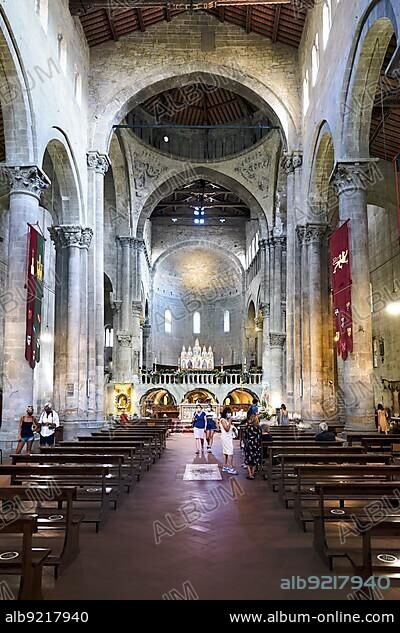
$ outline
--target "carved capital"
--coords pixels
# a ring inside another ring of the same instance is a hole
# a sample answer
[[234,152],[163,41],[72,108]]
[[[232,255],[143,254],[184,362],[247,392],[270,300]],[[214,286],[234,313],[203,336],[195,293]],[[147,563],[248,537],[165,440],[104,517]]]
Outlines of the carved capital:
[[331,183],[338,195],[351,195],[358,191],[364,191],[378,179],[381,180],[382,176],[376,163],[378,159],[361,159],[353,161],[348,160],[337,162],[331,177]]
[[5,165],[0,167],[2,175],[7,181],[10,187],[10,193],[23,193],[34,196],[39,200],[43,191],[49,187],[51,183],[46,174],[37,166],[11,166]]
[[119,244],[124,248],[129,247],[131,247],[135,240],[136,239],[131,236],[117,236],[116,239]]
[[120,311],[122,303],[122,300],[113,300],[111,304],[113,315],[117,315]]
[[132,313],[134,317],[140,317],[140,316],[142,312],[142,305],[141,301],[132,301]]
[[61,225],[49,227],[48,229],[51,238],[56,248],[76,247],[87,248],[89,247],[93,236],[93,229],[86,227],[85,229],[78,225]]
[[269,240],[264,238],[259,240],[259,246],[261,250],[265,251],[269,246]]
[[87,154],[87,164],[89,169],[94,170],[98,173],[102,174],[104,177],[107,172],[110,166],[110,161],[107,155],[98,153],[97,151],[89,151]]
[[92,241],[93,235],[93,229],[86,227],[87,228],[82,228],[81,241],[81,247],[84,248],[88,249],[90,246]]
[[119,346],[127,348],[131,347],[132,341],[132,335],[128,333],[124,332],[118,332],[117,335],[117,339]]
[[297,169],[301,167],[303,163],[303,156],[301,152],[293,152],[291,153],[286,153],[282,156],[281,161],[281,167],[286,174],[288,175],[292,173]]
[[296,228],[296,233],[298,240],[300,244],[304,244],[306,236],[307,228],[305,225],[298,225]]
[[321,244],[326,234],[327,230],[327,226],[324,224],[307,224],[305,228],[305,241],[310,244]]
[[266,303],[262,303],[260,306],[260,311],[264,319],[270,316],[270,304]]
[[275,333],[271,332],[270,335],[270,346],[272,347],[279,348],[283,349],[286,339],[286,335],[283,333]]

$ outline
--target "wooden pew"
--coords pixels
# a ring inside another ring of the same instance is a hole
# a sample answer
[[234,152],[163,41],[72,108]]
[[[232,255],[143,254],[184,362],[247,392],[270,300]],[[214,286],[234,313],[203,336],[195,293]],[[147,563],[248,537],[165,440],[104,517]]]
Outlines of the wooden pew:
[[[100,435],[82,436],[77,437],[78,442],[89,443],[97,442],[106,445],[130,445],[135,446],[135,443],[139,442],[143,442],[143,454],[144,458],[146,455],[150,457],[150,464],[155,463],[159,453],[157,446],[156,438],[153,436],[150,437],[141,435],[133,436],[134,437],[126,436],[122,438],[116,436],[114,437],[110,437],[105,434],[98,434]],[[65,446],[64,442],[60,445]]]
[[[390,517],[398,518],[400,513],[400,481],[373,481],[364,479],[363,481],[339,483],[334,481],[315,484],[315,493],[317,497],[317,506],[310,511],[314,529],[313,544],[316,551],[329,568],[333,570],[333,561],[337,558],[347,558],[355,568],[356,567],[355,554],[369,544],[365,542],[361,548],[358,537],[352,538],[350,545],[338,542],[338,538],[340,529],[347,528],[346,535],[354,532],[363,535],[363,529],[371,529],[371,522],[366,513],[367,506],[376,500],[379,504],[379,508],[384,507],[387,521]],[[399,533],[397,524],[397,538]],[[366,568],[365,562],[361,565]]]
[[12,454],[10,456],[13,464],[47,464],[78,465],[82,467],[85,465],[97,465],[109,467],[109,479],[107,484],[112,486],[112,491],[109,497],[110,502],[112,502],[115,510],[116,509],[120,494],[125,484],[123,476],[122,468],[124,456],[120,454],[89,455],[81,454],[78,455],[62,453],[41,453],[32,455]]
[[[357,571],[365,581],[376,573],[380,576],[393,577],[398,580],[400,571],[400,558],[399,537],[400,519],[399,514],[388,516],[385,520],[369,527],[366,521],[364,523],[364,530],[362,533],[362,558],[361,569]],[[380,547],[379,554],[382,558],[379,559],[372,546],[376,539],[385,539],[386,542]],[[393,547],[388,547],[387,541],[393,542]]]
[[140,460],[135,460],[136,448],[132,447],[120,447],[110,446],[102,448],[101,446],[86,446],[81,443],[75,442],[71,442],[70,446],[58,446],[52,447],[44,446],[40,447],[40,452],[44,454],[57,455],[57,454],[78,455],[95,455],[101,458],[105,455],[122,455],[124,459],[123,467],[122,468],[125,473],[123,479],[128,493],[136,480],[140,480]]
[[[271,479],[274,471],[274,462],[279,454],[286,455],[299,454],[299,447],[296,445],[287,446],[281,443],[274,443],[266,447],[266,458],[262,465],[262,470],[264,479]],[[337,442],[332,445],[327,446],[315,445],[304,447],[301,451],[303,455],[323,454],[330,454],[339,452],[344,455],[348,453],[353,454],[364,454],[367,452],[365,448],[361,446],[357,447],[339,446]],[[389,447],[383,452],[389,452]]]
[[83,523],[95,523],[97,533],[107,519],[110,507],[110,497],[112,493],[112,488],[109,484],[109,466],[87,465],[82,466],[74,465],[46,465],[34,464],[30,465],[22,464],[15,465],[0,465],[0,476],[11,476],[11,485],[46,485],[53,487],[77,486],[77,498],[76,507],[83,507],[84,516]]
[[[33,535],[37,530],[37,517],[29,516],[10,521],[8,514],[0,514],[0,576],[7,575],[20,577],[18,600],[42,600],[42,573],[43,565],[50,553],[50,549],[33,549]],[[2,558],[7,553],[16,553],[12,558]]]
[[384,443],[388,444],[395,443],[399,443],[400,436],[396,434],[369,433],[361,432],[346,432],[346,440],[349,445],[352,445],[356,443],[361,443],[364,441],[368,441],[375,440],[379,443]]
[[153,461],[153,454],[151,446],[148,441],[140,440],[130,440],[120,441],[104,439],[94,438],[90,437],[90,439],[82,439],[79,441],[65,441],[60,444],[60,448],[69,450],[69,448],[80,446],[87,448],[94,448],[99,451],[107,452],[109,448],[122,449],[135,449],[135,462],[139,467],[139,471],[149,470]]
[[132,427],[129,429],[124,429],[122,430],[118,429],[111,432],[103,430],[90,434],[94,437],[102,436],[109,437],[112,439],[135,438],[142,438],[153,441],[154,440],[157,456],[161,458],[163,450],[166,446],[166,431],[161,429],[155,429],[139,426],[141,427]]
[[[351,454],[335,453],[327,454],[323,453],[321,454],[305,455],[301,454],[293,455],[285,455],[277,456],[280,460],[280,474],[277,486],[279,498],[283,505],[289,509],[289,502],[295,499],[294,488],[300,496],[304,482],[304,470],[299,471],[302,466],[306,468],[316,466],[331,472],[335,472],[336,477],[340,476],[343,470],[347,468],[368,467],[374,468],[377,464],[379,468],[390,468],[389,464],[392,460],[392,455],[381,454]],[[274,491],[276,486],[272,481]],[[300,478],[299,482],[296,480]]]
[[56,488],[55,485],[48,489],[44,486],[37,488],[18,486],[2,486],[0,490],[0,499],[2,506],[2,512],[14,512],[19,516],[34,516],[37,520],[37,535],[34,536],[33,541],[35,548],[50,549],[51,553],[44,561],[44,566],[52,566],[56,577],[75,559],[79,552],[79,537],[80,525],[84,517],[73,509],[77,496],[75,487]]

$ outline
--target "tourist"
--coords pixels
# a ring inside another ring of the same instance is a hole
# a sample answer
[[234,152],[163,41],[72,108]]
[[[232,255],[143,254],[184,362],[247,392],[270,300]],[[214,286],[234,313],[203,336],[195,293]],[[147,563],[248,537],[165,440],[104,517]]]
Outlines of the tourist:
[[233,432],[232,413],[229,408],[225,408],[219,421],[219,426],[221,434],[222,451],[224,456],[224,465],[222,470],[232,475],[237,475],[238,473],[233,466]]
[[247,479],[254,480],[256,469],[259,468],[261,461],[262,435],[262,431],[259,422],[258,415],[254,414],[249,419],[244,432],[244,447],[245,461],[248,471]]
[[206,419],[206,432],[207,452],[212,452],[212,448],[215,431],[217,430],[216,418],[216,414],[213,410],[211,405],[207,406]]
[[26,410],[26,415],[20,417],[18,429],[18,442],[16,450],[17,454],[21,453],[23,448],[24,444],[26,444],[26,453],[29,455],[31,452],[32,446],[34,439],[34,434],[37,429],[37,419],[33,415],[33,406],[29,405]]
[[40,446],[54,446],[55,440],[55,431],[59,424],[59,417],[57,413],[52,409],[52,404],[48,402],[44,405],[44,409],[41,415],[38,423],[40,428]]
[[315,436],[315,440],[318,442],[322,442],[337,441],[342,442],[345,440],[342,438],[337,437],[335,433],[333,431],[329,431],[329,428],[327,422],[323,422],[319,424],[319,433]]
[[247,416],[246,416],[248,420],[254,415],[257,415],[258,413],[258,402],[256,398],[253,398],[252,403],[249,408],[247,412]]
[[282,404],[279,411],[278,418],[278,425],[283,426],[287,426],[289,423],[289,418],[287,409],[285,404]]
[[194,429],[194,433],[196,449],[196,455],[200,454],[200,448],[203,453],[204,449],[204,439],[206,423],[206,415],[201,405],[197,403],[192,423]]
[[389,430],[390,426],[388,419],[387,413],[384,408],[382,404],[378,404],[377,406],[378,424],[378,432],[387,434]]

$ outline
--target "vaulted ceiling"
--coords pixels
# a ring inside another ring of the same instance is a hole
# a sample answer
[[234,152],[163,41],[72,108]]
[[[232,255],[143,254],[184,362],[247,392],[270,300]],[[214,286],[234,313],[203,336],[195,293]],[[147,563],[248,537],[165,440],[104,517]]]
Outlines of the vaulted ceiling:
[[190,0],[176,0],[172,2],[168,0],[70,0],[70,10],[73,15],[79,15],[89,46],[95,46],[104,42],[117,39],[136,31],[144,32],[149,27],[164,21],[169,22],[174,16],[187,11],[203,11],[216,17],[222,22],[230,23],[242,28],[248,33],[254,32],[270,39],[274,42],[278,41],[293,47],[298,47],[302,36],[307,9],[311,7],[315,0],[217,0],[210,1]]

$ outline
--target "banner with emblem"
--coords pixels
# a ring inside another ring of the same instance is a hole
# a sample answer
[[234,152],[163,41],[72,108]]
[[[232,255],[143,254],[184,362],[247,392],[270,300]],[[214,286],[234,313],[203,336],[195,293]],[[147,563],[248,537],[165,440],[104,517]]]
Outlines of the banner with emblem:
[[32,369],[35,368],[36,363],[40,362],[40,343],[42,312],[43,292],[44,264],[44,244],[45,240],[42,234],[38,232],[34,226],[28,224],[27,253],[27,270],[26,281],[27,297],[25,357]]
[[330,238],[330,253],[331,275],[335,329],[335,339],[337,346],[337,353],[342,356],[343,360],[347,359],[348,353],[353,351],[353,331],[352,314],[351,291],[351,268],[349,230],[349,220],[334,232]]

